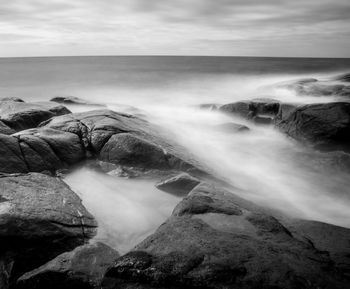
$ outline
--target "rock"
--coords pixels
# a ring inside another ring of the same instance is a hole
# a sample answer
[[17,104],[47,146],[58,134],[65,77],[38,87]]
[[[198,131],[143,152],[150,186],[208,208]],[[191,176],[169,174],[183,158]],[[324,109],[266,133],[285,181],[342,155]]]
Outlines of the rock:
[[71,96],[59,96],[52,98],[50,101],[59,103],[64,104],[73,104],[86,105],[90,105],[92,104],[83,99],[77,97]]
[[248,101],[241,101],[224,105],[219,108],[220,111],[230,114],[232,114],[248,119],[252,119],[255,117],[264,117],[264,118],[268,117],[273,118],[277,115],[279,110],[280,102],[276,100],[267,98],[258,98]]
[[21,289],[56,289],[85,289],[89,288],[93,289],[97,289],[101,288],[101,282],[107,270],[119,255],[117,252],[108,246],[102,243],[95,243],[93,244],[85,245],[75,248],[73,251],[61,254],[54,259],[34,270],[26,273],[18,279],[16,288]]
[[275,121],[276,122],[283,120],[281,119],[286,119],[299,105],[300,104],[292,103],[281,103],[279,109],[279,110],[276,116]]
[[218,105],[216,104],[209,103],[205,104],[202,104],[198,107],[201,109],[205,110],[209,110],[213,111],[218,109]]
[[225,123],[214,126],[214,128],[220,131],[230,133],[245,132],[250,130],[247,126],[240,124],[229,122],[231,123]]
[[320,81],[310,78],[312,79],[303,79],[284,83],[279,86],[290,90],[294,90],[298,95],[315,96],[350,96],[350,86],[342,84],[334,83],[331,81]]
[[0,134],[3,134],[10,135],[16,132],[16,131],[12,129],[5,124],[1,121],[0,122]]
[[197,179],[186,173],[181,173],[181,174],[168,178],[156,184],[156,186],[158,189],[168,193],[173,194],[179,196],[185,196],[195,187],[201,182]]
[[3,97],[5,98],[0,98],[0,102],[5,101],[21,102],[25,102],[21,99],[16,97]]
[[350,82],[350,73],[347,73],[343,74],[339,76],[336,77],[335,80],[345,82]]
[[6,147],[1,148],[0,151],[8,152],[12,158],[0,157],[0,172],[10,173],[14,172],[43,171],[55,171],[78,163],[86,159],[95,158],[122,166],[152,169],[187,171],[204,173],[205,169],[182,147],[168,140],[169,139],[161,129],[139,118],[128,115],[106,110],[97,110],[84,113],[71,114],[55,117],[46,122],[42,123],[40,127],[23,131],[9,136],[0,135],[0,140]]
[[103,161],[107,161],[113,163],[123,165],[127,165],[141,167],[153,169],[168,169],[169,166],[166,153],[162,149],[156,145],[139,137],[133,135],[128,133],[121,133],[113,135],[103,147],[100,153],[100,157]]
[[284,118],[276,124],[281,131],[301,142],[311,144],[315,147],[322,150],[339,150],[350,151],[350,103],[342,102],[334,102],[336,103],[313,104],[300,106],[291,112],[288,116]]
[[14,101],[2,101],[0,104],[0,120],[9,127],[17,131],[36,127],[42,122],[56,116],[71,113],[68,109],[63,106],[54,104],[51,102],[37,102],[29,103]]
[[269,125],[273,123],[274,121],[275,120],[271,117],[259,116],[254,116],[252,119],[255,124],[262,125]]
[[73,249],[78,246],[83,244],[96,233],[96,222],[83,206],[79,197],[64,183],[60,180],[43,174],[33,173],[27,174],[0,175],[0,262],[7,270],[7,274],[0,275],[2,279],[0,284],[11,284],[22,274],[37,267],[53,258],[59,254]]
[[202,184],[194,189],[175,209],[172,216],[152,235],[136,246],[134,250],[119,258],[107,273],[103,282],[103,288],[248,288],[347,288],[349,281],[345,275],[344,268],[336,267],[332,258],[328,253],[317,248],[304,238],[302,231],[296,238],[290,230],[274,217],[265,213],[252,204],[242,201],[230,192],[218,190],[214,187]]

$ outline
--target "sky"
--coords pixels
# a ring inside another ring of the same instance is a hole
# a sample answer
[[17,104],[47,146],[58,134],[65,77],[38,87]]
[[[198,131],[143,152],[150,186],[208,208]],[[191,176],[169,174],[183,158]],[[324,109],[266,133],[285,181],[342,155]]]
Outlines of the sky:
[[0,0],[0,57],[70,55],[206,55],[259,56],[321,57],[350,57],[350,0],[14,0],[8,1]]

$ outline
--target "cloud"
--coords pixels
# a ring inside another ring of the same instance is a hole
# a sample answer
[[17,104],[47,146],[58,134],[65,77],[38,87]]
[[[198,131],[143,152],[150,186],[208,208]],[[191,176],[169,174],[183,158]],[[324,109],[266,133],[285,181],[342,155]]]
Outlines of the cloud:
[[[350,57],[350,2],[346,0],[303,0],[267,0],[263,1],[255,0],[122,0],[115,1],[108,0],[14,0],[0,3],[0,56],[25,55],[39,53],[47,55],[114,54],[188,54],[245,55],[280,55],[293,56],[293,52],[289,47],[299,45],[298,55],[312,56],[316,46],[318,55]],[[324,43],[321,47],[317,47],[320,43]]]

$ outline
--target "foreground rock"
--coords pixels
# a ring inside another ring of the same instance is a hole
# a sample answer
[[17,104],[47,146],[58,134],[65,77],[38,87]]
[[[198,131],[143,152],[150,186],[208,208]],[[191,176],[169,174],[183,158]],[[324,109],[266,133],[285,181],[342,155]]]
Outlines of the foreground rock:
[[101,282],[107,270],[119,255],[117,252],[108,246],[102,243],[96,243],[78,247],[70,252],[64,253],[58,256],[54,259],[34,270],[25,274],[18,279],[16,288],[21,289],[63,289],[97,289],[101,288]]
[[64,183],[60,180],[43,174],[33,173],[25,175],[21,174],[5,175],[0,175],[0,263],[2,268],[0,276],[1,288],[6,288],[17,279],[20,275],[41,265],[61,253],[72,249],[83,244],[96,233],[96,223],[94,219],[86,210],[82,204],[80,198]]
[[[132,251],[118,259],[107,273],[103,283],[103,288],[274,288],[348,288],[350,281],[347,276],[349,265],[340,262],[347,258],[349,244],[345,240],[350,240],[350,230],[343,229],[343,242],[332,246],[328,240],[323,245],[320,237],[314,244],[304,235],[307,230],[307,225],[303,231],[296,233],[292,232],[278,220],[252,204],[243,200],[228,192],[206,185],[199,185],[176,207],[171,217],[152,235],[142,242]],[[331,255],[328,251],[329,246],[338,247]],[[328,233],[338,231],[329,225]],[[295,225],[293,229],[297,231],[303,226]],[[312,234],[318,235],[314,226]]]
[[10,100],[8,101],[0,101],[0,121],[12,129],[16,131],[37,127],[40,123],[53,117],[61,115],[71,113],[66,107],[49,102],[39,102],[27,103],[14,100]]
[[220,107],[219,110],[225,113],[230,114],[248,119],[253,121],[258,124],[268,124],[272,123],[273,118],[277,115],[279,110],[280,102],[276,100],[267,98],[259,98],[257,99],[242,101],[226,104]]
[[181,174],[168,178],[156,184],[156,186],[158,189],[168,193],[173,194],[179,196],[185,196],[195,187],[201,182],[197,179],[186,173],[181,173]]
[[314,104],[299,106],[280,120],[276,125],[283,132],[301,142],[312,145],[319,149],[326,150],[339,150],[350,151],[350,103],[342,102],[334,102],[336,103]]

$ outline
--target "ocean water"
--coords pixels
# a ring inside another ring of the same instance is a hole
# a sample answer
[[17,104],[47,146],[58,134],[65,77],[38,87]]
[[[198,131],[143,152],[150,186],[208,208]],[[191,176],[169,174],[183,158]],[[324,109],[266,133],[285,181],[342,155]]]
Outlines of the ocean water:
[[[332,168],[316,165],[320,155],[302,146],[270,127],[256,126],[239,118],[233,118],[214,111],[199,110],[198,105],[205,103],[221,104],[259,97],[270,97],[283,101],[306,103],[326,102],[344,99],[334,96],[314,97],[298,95],[294,92],[278,87],[279,83],[305,77],[313,77],[327,80],[338,74],[350,72],[350,59],[260,58],[210,57],[161,57],[132,56],[128,57],[73,57],[0,59],[0,97],[20,97],[27,101],[48,100],[55,96],[68,95],[80,97],[95,103],[105,104],[108,108],[118,111],[131,113],[138,112],[150,121],[155,123],[171,133],[175,140],[196,156],[199,161],[211,168],[216,175],[239,189],[238,194],[261,205],[281,210],[288,215],[325,222],[350,228],[350,175],[347,171],[331,174]],[[81,197],[85,205],[96,217],[100,225],[98,238],[124,253],[157,228],[170,214],[180,199],[157,190],[152,183],[125,179],[100,174],[86,168],[80,168],[67,177],[66,181]],[[251,132],[242,134],[232,134],[219,131],[214,126],[227,122],[234,122],[250,126]],[[68,106],[73,112],[92,109],[96,107]]]

